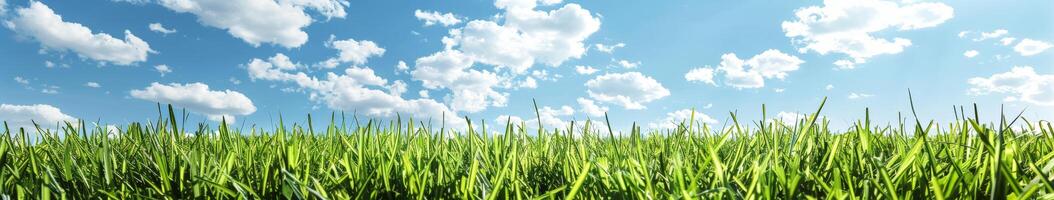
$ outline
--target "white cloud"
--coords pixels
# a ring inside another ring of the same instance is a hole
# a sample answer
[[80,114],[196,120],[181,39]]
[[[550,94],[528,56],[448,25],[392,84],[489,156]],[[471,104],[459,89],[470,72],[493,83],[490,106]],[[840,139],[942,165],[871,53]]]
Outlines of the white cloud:
[[154,69],[162,75],[160,76],[163,76],[168,73],[171,73],[172,71],[170,67],[166,65],[162,64],[160,65],[158,65],[154,66]]
[[1018,44],[1014,46],[1014,51],[1018,52],[1021,56],[1030,56],[1038,54],[1052,47],[1050,43],[1045,42],[1026,38],[1021,40]]
[[[795,11],[796,21],[783,21],[782,28],[786,35],[795,43],[803,46],[798,49],[802,53],[811,51],[824,55],[831,53],[840,53],[852,58],[852,64],[861,64],[871,57],[884,54],[897,54],[912,44],[911,40],[898,37],[890,39],[876,37],[873,33],[889,30],[904,31],[933,27],[938,25],[952,18],[954,14],[954,9],[945,4],[929,2],[915,3],[874,0],[826,0],[823,6],[812,6],[800,8]],[[838,66],[848,66],[843,62]]]
[[389,84],[389,81],[376,75],[372,69],[364,67],[347,67],[342,74],[330,72],[323,78],[312,77],[303,72],[290,72],[290,70],[301,69],[286,56],[282,54],[278,54],[266,60],[260,59],[252,59],[246,66],[251,80],[262,80],[294,83],[299,88],[308,92],[310,100],[323,104],[334,110],[350,111],[372,117],[393,117],[397,114],[409,115],[419,119],[425,119],[440,120],[446,117],[448,125],[456,127],[465,127],[465,123],[457,118],[457,114],[445,105],[427,97],[427,93],[421,94],[422,98],[418,99],[407,99],[400,97],[406,90],[406,84],[401,81],[395,81]]
[[165,28],[161,23],[150,23],[148,26],[149,30],[167,35],[168,34],[176,33],[178,31],[174,29]]
[[783,88],[775,88],[773,91],[777,93],[782,93],[787,89]]
[[532,77],[527,77],[523,82],[522,80],[518,86],[518,87],[523,88],[537,88],[537,81]]
[[364,41],[357,41],[353,39],[339,40],[334,40],[334,36],[331,35],[330,39],[326,44],[327,47],[339,50],[339,53],[337,57],[331,58],[319,64],[321,66],[325,68],[334,68],[340,64],[346,63],[350,63],[354,65],[360,65],[365,64],[368,58],[375,56],[381,56],[384,54],[385,50],[372,41],[362,40]]
[[40,93],[49,94],[57,94],[59,93],[57,89],[58,88],[52,88],[46,87],[40,91],[42,92]]
[[95,82],[89,82],[85,83],[86,88],[87,87],[94,88],[99,88],[102,86],[99,83]]
[[430,96],[428,92],[428,90],[422,90],[418,91],[418,93],[419,97],[424,98],[430,98]]
[[105,33],[93,33],[89,28],[77,23],[67,22],[46,5],[40,2],[32,1],[29,7],[16,9],[16,16],[5,23],[7,27],[22,36],[30,37],[40,42],[44,50],[65,51],[72,51],[81,57],[103,62],[113,63],[119,65],[130,65],[137,62],[146,61],[148,54],[153,52],[148,44],[126,29],[124,33],[126,37],[122,40]]
[[1011,37],[1007,37],[1000,39],[1000,43],[1005,46],[1009,46],[1010,45],[1014,42],[1015,42],[1017,38]]
[[[547,129],[559,128],[563,129],[569,126],[570,121],[562,119],[574,114],[574,108],[565,105],[557,108],[546,106],[539,108],[537,114],[541,120],[542,126]],[[518,116],[500,115],[494,119],[498,124],[503,125],[510,123],[516,126],[518,126],[522,124],[527,126],[524,128],[530,128],[537,129],[538,120],[539,118],[533,118],[526,120]]]
[[965,52],[964,51],[963,55],[968,58],[972,58],[978,55],[979,53],[978,51],[974,50],[969,50]]
[[309,8],[318,12],[328,18],[342,18],[346,16],[344,9],[350,4],[345,0],[227,0],[221,1],[199,0],[159,0],[160,5],[179,13],[189,13],[197,16],[199,22],[204,25],[224,29],[230,34],[254,46],[258,46],[262,43],[270,43],[289,48],[299,47],[307,41],[309,35],[302,30],[314,21],[304,10]]
[[612,53],[615,49],[624,47],[626,46],[625,44],[620,42],[612,45],[608,45],[597,43],[599,44],[595,44],[596,49],[601,52],[608,53]]
[[830,84],[829,84],[825,86],[825,90],[830,90],[834,89],[834,85]]
[[683,76],[687,81],[694,82],[698,82],[705,83],[716,86],[716,82],[713,80],[715,73],[715,69],[708,67],[704,67],[700,68],[696,68],[692,69]]
[[587,66],[580,65],[576,66],[575,67],[576,73],[584,75],[590,75],[595,73],[599,71],[599,70],[591,66]]
[[670,95],[670,91],[662,86],[659,82],[652,78],[644,75],[638,72],[628,72],[624,73],[610,73],[598,76],[593,79],[586,82],[587,92],[591,98],[601,102],[605,102],[617,104],[627,109],[638,110],[646,108],[643,104],[663,98]]
[[600,20],[593,17],[591,12],[576,4],[567,4],[555,10],[547,11],[535,10],[536,1],[495,1],[495,6],[505,11],[502,24],[493,21],[477,20],[468,22],[465,27],[451,30],[448,37],[444,37],[443,42],[448,50],[455,47],[467,56],[472,57],[474,61],[506,68],[516,73],[524,72],[537,62],[544,63],[551,66],[558,66],[568,59],[581,57],[587,51],[583,41],[599,29]]
[[588,116],[599,117],[603,116],[610,109],[606,106],[599,106],[592,100],[585,98],[578,98],[576,100],[580,107],[579,111],[588,115]]
[[993,93],[1002,93],[1012,95],[1004,100],[1010,101],[1022,101],[1033,104],[1050,106],[1054,104],[1054,74],[1037,74],[1035,70],[1029,66],[1023,66],[1021,67],[1013,67],[1010,71],[1002,73],[994,74],[989,77],[975,77],[967,80],[971,87],[967,93],[971,95],[985,95]]
[[969,35],[970,31],[962,31],[960,32],[956,35],[960,38],[965,38],[968,33]]
[[1002,37],[1008,34],[1008,30],[1002,29],[998,29],[991,32],[982,32],[979,38],[974,38],[973,41],[983,41],[989,39]]
[[17,76],[13,78],[15,79],[14,80],[18,83],[20,84],[27,85],[29,84],[29,80],[26,79],[22,77],[18,76]]
[[[738,89],[749,88],[760,88],[765,86],[765,79],[777,79],[782,80],[787,77],[789,72],[798,70],[804,61],[794,56],[786,54],[774,49],[769,49],[760,54],[754,56],[747,60],[743,60],[739,58],[733,53],[729,53],[722,55],[722,60],[716,70],[711,70],[711,76],[717,72],[723,73],[724,79],[724,83]],[[692,75],[692,71],[704,76],[707,68],[698,68],[704,71],[694,71],[698,69],[691,70],[688,75]],[[705,82],[705,77],[698,77]]]
[[[708,115],[701,112],[696,112],[691,109],[683,109],[671,112],[666,114],[665,118],[652,122],[648,124],[649,128],[656,130],[672,130],[677,128],[683,122],[685,126],[688,126],[692,117],[694,111],[694,123],[715,124],[719,122]],[[696,124],[697,126],[702,124]]]
[[21,128],[25,128],[27,132],[36,132],[33,122],[35,122],[43,128],[48,128],[55,127],[65,122],[75,123],[76,119],[69,115],[62,113],[60,109],[50,105],[41,104],[29,105],[22,105],[0,104],[0,121],[7,122],[8,126],[13,129]]
[[249,115],[256,111],[256,109],[251,100],[240,92],[229,90],[217,91],[219,90],[210,90],[209,86],[203,83],[195,83],[181,84],[177,83],[163,84],[155,82],[149,86],[140,90],[131,90],[130,95],[134,98],[176,106],[185,108],[190,111],[206,115],[210,120],[219,121],[224,118],[229,122],[233,122],[236,115]]
[[454,111],[479,112],[490,106],[504,107],[509,94],[498,92],[494,89],[502,82],[497,74],[487,71],[471,69],[473,62],[471,58],[456,50],[447,50],[417,59],[414,70],[409,73],[416,80],[422,81],[424,88],[435,89],[445,88],[450,90],[452,94],[448,101]]
[[417,19],[424,21],[424,26],[431,26],[436,24],[440,24],[445,27],[455,25],[461,23],[461,21],[458,17],[451,13],[440,13],[436,11],[429,11],[415,10],[414,15]]
[[808,116],[809,115],[795,112],[786,112],[780,111],[782,112],[778,112],[775,118],[769,120],[779,120],[785,124],[796,124],[798,121],[803,120],[808,118]]
[[620,60],[616,62],[618,65],[623,67],[624,68],[630,69],[638,67],[641,63],[640,61],[632,62],[631,62],[627,60]]
[[409,71],[409,67],[404,61],[400,60],[395,67],[397,73],[398,72],[405,73]]
[[875,95],[863,93],[857,93],[853,92],[849,94],[847,98],[851,100],[858,99],[860,99],[872,97]]

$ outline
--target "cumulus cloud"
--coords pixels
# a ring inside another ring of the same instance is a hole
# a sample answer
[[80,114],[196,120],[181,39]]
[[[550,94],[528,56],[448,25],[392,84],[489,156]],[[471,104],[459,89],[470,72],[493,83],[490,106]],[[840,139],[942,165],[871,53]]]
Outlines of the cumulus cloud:
[[173,72],[169,66],[162,64],[160,65],[158,65],[154,66],[154,68],[157,72],[161,74],[162,78],[165,74]]
[[576,68],[575,69],[576,73],[584,75],[590,75],[595,73],[599,71],[599,70],[591,66],[587,66],[579,65],[574,67]]
[[852,92],[846,97],[851,100],[867,98],[872,97],[875,95],[864,93],[860,93]]
[[596,49],[601,52],[608,53],[612,53],[615,49],[624,47],[626,46],[625,44],[620,42],[620,43],[613,44],[609,45],[601,44],[602,43],[595,44]]
[[637,110],[646,108],[643,104],[663,98],[670,95],[670,91],[664,87],[654,79],[637,72],[628,72],[624,73],[610,73],[598,76],[593,79],[586,82],[587,92],[591,98],[601,102],[606,102],[620,105],[626,109]]
[[458,120],[456,113],[445,105],[434,100],[423,97],[419,99],[407,99],[400,96],[407,90],[406,82],[398,81],[389,81],[375,74],[372,69],[365,67],[347,67],[342,74],[329,72],[322,78],[310,76],[303,72],[294,72],[293,70],[302,69],[299,64],[293,62],[283,54],[277,54],[269,59],[251,59],[246,66],[250,79],[254,81],[261,80],[292,83],[309,94],[309,99],[335,110],[350,111],[372,117],[393,117],[397,114],[409,115],[419,119],[429,119],[436,120],[447,119],[447,124],[456,127],[465,127],[464,121]]
[[92,88],[100,88],[101,86],[102,85],[96,82],[86,82],[84,86]]
[[455,25],[461,23],[461,21],[458,17],[451,13],[440,13],[436,11],[429,11],[415,10],[414,15],[417,19],[424,21],[424,26],[431,26],[436,24],[440,24],[445,27]]
[[701,68],[696,68],[692,69],[683,76],[688,81],[693,82],[697,82],[706,83],[712,85],[716,85],[716,83],[713,79],[715,73],[713,68],[705,67]]
[[177,83],[163,84],[155,82],[143,89],[131,90],[130,94],[133,98],[172,105],[185,108],[190,111],[202,114],[208,117],[208,119],[216,121],[226,118],[228,122],[233,122],[236,115],[249,115],[256,111],[256,109],[251,100],[240,92],[229,90],[210,90],[209,86],[203,83],[193,83],[183,84]]
[[943,3],[927,2],[918,3],[877,0],[825,0],[823,6],[812,6],[800,8],[795,11],[796,20],[782,22],[782,28],[786,36],[792,39],[793,43],[800,45],[799,51],[803,53],[811,51],[824,55],[831,53],[839,53],[847,56],[853,60],[842,60],[837,64],[842,68],[852,68],[851,65],[864,63],[871,57],[884,54],[897,54],[912,44],[911,40],[899,37],[895,37],[891,39],[876,37],[875,33],[889,30],[906,31],[932,27],[936,26],[952,18],[954,14],[953,8]]
[[579,111],[589,116],[596,117],[602,117],[610,109],[606,106],[598,106],[593,100],[585,98],[578,98],[576,100],[580,107]]
[[777,79],[782,80],[788,76],[790,72],[798,70],[804,61],[794,56],[786,54],[774,49],[769,49],[760,54],[754,56],[747,60],[743,60],[739,58],[733,53],[728,53],[721,56],[722,60],[716,70],[709,67],[697,68],[690,71],[685,76],[686,80],[701,82],[716,85],[712,78],[718,73],[722,73],[724,79],[723,83],[738,89],[751,88],[760,88],[765,86],[765,79]]
[[624,68],[630,69],[638,67],[641,63],[640,61],[633,62],[626,60],[618,60],[616,63],[620,66]]
[[178,31],[177,30],[164,27],[161,23],[150,23],[148,26],[149,30],[167,35],[168,34],[176,33]]
[[967,93],[974,96],[985,95],[993,93],[998,93],[1011,95],[1003,99],[1006,101],[1021,101],[1038,105],[1043,105],[1047,106],[1054,105],[1054,75],[1050,74],[1038,74],[1031,66],[1021,66],[1019,67],[1013,67],[1010,71],[1001,73],[994,74],[989,77],[975,77],[968,80],[968,82],[971,87]]
[[0,104],[0,121],[7,122],[8,126],[16,131],[19,128],[25,128],[27,132],[35,132],[34,122],[44,128],[48,128],[55,127],[65,122],[76,122],[75,118],[60,111],[60,109],[53,106],[44,104],[24,105]]
[[15,9],[16,13],[5,25],[19,35],[31,38],[39,42],[45,50],[60,51],[72,51],[81,57],[107,63],[113,63],[119,65],[130,65],[137,62],[146,61],[148,54],[153,52],[148,43],[137,37],[129,31],[125,30],[125,39],[117,39],[106,33],[92,33],[91,29],[78,23],[67,22],[46,5],[40,2],[32,1],[28,7]]
[[304,10],[309,9],[313,10],[328,18],[342,18],[346,16],[344,8],[350,4],[345,0],[226,0],[222,1],[200,0],[159,0],[158,3],[167,8],[179,13],[189,13],[195,15],[200,23],[207,26],[223,29],[233,36],[255,46],[265,43],[275,44],[289,48],[299,47],[307,41],[309,35],[302,30],[314,21]]
[[339,40],[334,40],[334,36],[331,35],[330,39],[326,44],[327,47],[339,50],[338,56],[333,58],[328,59],[319,64],[321,66],[325,68],[334,68],[340,64],[346,63],[350,63],[354,65],[360,65],[365,64],[368,58],[375,56],[381,56],[384,54],[385,50],[372,41],[357,41],[353,39]]
[[409,73],[416,80],[421,81],[424,87],[430,89],[447,89],[451,91],[449,103],[454,111],[477,112],[484,110],[489,106],[505,106],[508,94],[496,91],[496,89],[503,80],[495,73],[484,70],[471,69],[473,63],[472,58],[456,50],[447,50],[417,59],[414,70]]
[[979,53],[978,51],[974,50],[969,50],[965,52],[964,51],[963,55],[968,58],[972,58],[978,55]]
[[1014,51],[1018,52],[1021,56],[1030,56],[1038,54],[1052,47],[1051,44],[1043,41],[1035,40],[1026,38],[1021,40],[1018,44],[1014,46]]
[[980,36],[976,38],[973,39],[973,41],[983,41],[989,39],[1002,37],[1008,34],[1008,30],[1002,29],[998,29],[991,32],[982,32]]
[[676,111],[670,112],[666,114],[665,118],[657,120],[648,124],[648,127],[654,130],[672,130],[677,128],[682,122],[687,126],[691,119],[694,112],[694,123],[714,124],[719,122],[717,120],[704,113],[700,112],[696,112],[691,109],[682,109]]

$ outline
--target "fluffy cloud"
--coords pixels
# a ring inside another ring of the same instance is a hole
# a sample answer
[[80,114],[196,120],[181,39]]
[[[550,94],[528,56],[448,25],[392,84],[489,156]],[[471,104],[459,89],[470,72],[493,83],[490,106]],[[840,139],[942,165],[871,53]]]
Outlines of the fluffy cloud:
[[[496,1],[495,6],[505,11],[503,24],[492,21],[480,20],[469,21],[464,28],[451,30],[450,35],[442,40],[448,49],[456,47],[467,56],[472,57],[475,61],[508,69],[516,73],[523,73],[538,61],[551,66],[558,66],[568,59],[581,57],[586,51],[583,41],[599,29],[600,20],[593,17],[591,13],[577,4],[567,4],[556,10],[546,11],[535,10],[536,2],[532,0],[516,0],[512,1]],[[547,4],[552,2],[542,2]]]
[[93,33],[89,28],[77,23],[67,22],[46,5],[40,2],[32,1],[28,7],[15,9],[16,13],[5,25],[19,35],[32,38],[40,42],[44,49],[58,51],[72,51],[81,57],[103,62],[113,63],[119,65],[130,65],[137,62],[146,61],[148,54],[153,52],[148,44],[127,30],[124,31],[125,36],[124,40],[115,38],[105,33]]
[[694,116],[695,123],[699,123],[714,124],[719,122],[708,115],[701,112],[695,112],[692,109],[682,109],[676,111],[667,113],[665,118],[649,123],[648,127],[654,130],[672,130],[677,128],[683,121],[687,125],[691,119],[694,112]]
[[86,82],[84,86],[92,88],[99,88],[102,86],[99,83],[95,82]]
[[1002,73],[995,74],[989,77],[975,77],[968,80],[971,87],[967,93],[971,95],[985,95],[993,93],[1002,93],[1011,95],[1003,100],[1010,101],[1021,101],[1034,104],[1047,106],[1054,105],[1054,75],[1050,74],[1037,74],[1035,70],[1029,66],[1013,67],[1010,71]]
[[831,53],[838,53],[846,55],[853,60],[843,60],[838,63],[842,68],[852,68],[851,65],[864,63],[868,59],[876,55],[889,54],[898,54],[913,43],[908,39],[897,37],[890,39],[876,37],[873,33],[889,30],[904,31],[933,27],[938,25],[952,18],[954,14],[953,8],[945,4],[932,2],[914,3],[877,0],[825,0],[823,6],[813,6],[796,9],[795,14],[798,18],[794,21],[784,21],[781,26],[787,37],[792,38],[794,43],[800,45],[799,52],[805,52],[812,51],[824,55]]
[[441,13],[434,11],[429,11],[415,10],[414,15],[417,19],[424,21],[424,26],[431,26],[436,24],[440,24],[445,27],[455,25],[461,23],[461,20],[457,18],[458,17],[451,13]]
[[598,76],[593,79],[586,82],[585,85],[588,89],[587,92],[591,98],[601,102],[605,102],[617,104],[627,109],[635,110],[644,109],[644,104],[670,95],[670,91],[662,86],[659,82],[652,78],[644,75],[638,72],[628,72],[626,73],[611,73]]
[[626,60],[620,60],[616,62],[618,65],[628,69],[630,69],[638,67],[641,63],[640,61],[633,62]]
[[867,98],[872,97],[875,95],[864,93],[860,93],[852,92],[846,97],[851,100]]
[[599,70],[591,66],[587,66],[579,65],[574,67],[576,68],[575,69],[576,73],[584,75],[590,75],[595,73],[599,71]]
[[219,91],[211,90],[208,85],[201,83],[195,83],[181,84],[177,83],[165,84],[155,82],[143,89],[130,91],[130,95],[135,98],[149,101],[162,103],[185,108],[191,111],[205,115],[211,120],[218,121],[224,117],[230,122],[234,122],[234,115],[247,115],[256,111],[256,108],[248,97],[236,91],[228,90]]
[[397,114],[409,115],[419,119],[428,118],[435,120],[447,119],[447,124],[456,127],[465,127],[464,121],[458,120],[456,113],[443,104],[426,97],[419,99],[407,99],[400,97],[407,89],[406,83],[399,81],[390,82],[383,78],[376,75],[372,69],[364,67],[347,67],[341,75],[330,71],[323,79],[310,76],[303,72],[292,72],[292,70],[301,69],[300,65],[291,61],[288,57],[282,54],[277,54],[269,59],[252,59],[246,65],[251,81],[262,80],[294,83],[298,88],[308,91],[310,100],[323,104],[332,109],[337,110],[352,111],[372,117],[393,117]]
[[581,112],[593,117],[602,117],[610,109],[606,106],[598,106],[593,100],[585,98],[577,98],[577,102],[580,106],[580,110]]
[[[547,129],[553,129],[555,128],[564,129],[569,126],[570,120],[561,119],[571,116],[574,113],[574,109],[567,105],[556,108],[546,106],[539,108],[537,114],[540,118],[543,127]],[[539,122],[539,118],[531,118],[526,120],[518,116],[500,115],[494,120],[500,125],[505,125],[507,122],[517,126],[522,124],[527,126],[525,128],[537,129],[537,125]],[[580,126],[580,122],[576,122],[576,126]]]
[[438,89],[442,88],[449,89],[453,95],[448,102],[455,111],[478,112],[483,110],[490,106],[505,106],[508,94],[499,92],[494,89],[503,81],[498,75],[490,71],[471,69],[473,62],[470,57],[456,50],[447,50],[417,59],[414,70],[409,73],[416,80],[422,81],[424,87],[430,89]]
[[258,46],[263,43],[270,43],[280,45],[288,48],[299,47],[307,41],[309,35],[301,29],[313,23],[313,19],[304,10],[311,9],[316,11],[328,18],[342,18],[346,16],[344,9],[350,4],[345,0],[226,0],[222,1],[200,0],[158,0],[161,5],[176,12],[192,14],[198,17],[199,22],[208,26],[224,29],[230,34],[254,46]]
[[14,77],[14,79],[17,83],[25,85],[29,84],[29,81],[26,79],[22,77],[18,76]]
[[7,122],[8,126],[17,132],[17,128],[25,128],[27,132],[36,132],[33,123],[34,122],[44,128],[54,127],[65,122],[76,122],[75,118],[69,115],[62,113],[60,109],[50,105],[41,104],[29,105],[22,105],[0,104],[0,121]]
[[1052,47],[1050,43],[1045,42],[1026,38],[1021,40],[1018,44],[1014,46],[1014,51],[1018,52],[1021,56],[1030,56],[1038,54]]
[[964,51],[963,55],[968,58],[972,58],[978,55],[979,53],[978,51],[974,50],[969,50],[965,52]]
[[684,76],[685,79],[691,82],[698,82],[705,83],[713,85],[716,85],[716,83],[713,79],[715,74],[714,69],[705,67],[703,68],[696,68],[692,69],[687,73]]
[[148,25],[149,30],[167,35],[168,34],[175,33],[178,31],[174,29],[165,28],[161,23],[152,23]]
[[160,65],[158,65],[154,66],[154,69],[163,76],[168,73],[171,73],[172,71],[170,67],[166,65],[162,64]]
[[621,43],[618,43],[610,45],[600,44],[601,43],[595,44],[596,49],[601,52],[608,53],[612,53],[615,49],[624,47],[626,46],[625,44],[620,42]]
[[722,60],[716,70],[708,67],[692,69],[685,77],[688,81],[695,81],[714,84],[713,77],[717,72],[722,73],[724,77],[724,83],[738,89],[749,88],[760,88],[765,86],[765,79],[777,79],[782,80],[787,77],[789,72],[798,70],[804,61],[794,56],[786,54],[774,49],[769,49],[760,54],[754,56],[747,60],[743,60],[739,58],[733,53],[729,53],[722,55]]
[[344,63],[350,63],[356,65],[360,65],[365,64],[368,58],[374,56],[380,56],[384,54],[385,50],[372,41],[357,41],[353,39],[339,40],[334,40],[332,35],[326,45],[328,47],[339,50],[339,53],[337,57],[329,59],[319,64],[325,68],[334,68],[338,65]]
[[973,39],[973,41],[983,41],[989,39],[1002,37],[1008,34],[1008,30],[1002,29],[998,29],[991,32],[982,32],[980,36],[976,38]]

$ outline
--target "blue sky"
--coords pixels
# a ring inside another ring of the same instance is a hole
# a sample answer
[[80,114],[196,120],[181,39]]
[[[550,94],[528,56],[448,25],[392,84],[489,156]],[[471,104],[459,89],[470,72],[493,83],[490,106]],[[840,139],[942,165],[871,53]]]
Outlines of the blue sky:
[[791,118],[815,110],[824,96],[829,98],[823,114],[838,128],[863,117],[864,108],[872,108],[873,119],[893,123],[898,112],[909,112],[907,90],[912,89],[920,118],[953,121],[952,106],[978,103],[984,119],[995,119],[1002,104],[1012,113],[1027,108],[1025,117],[1054,119],[1054,53],[1049,49],[1054,41],[1054,2],[1048,1],[817,1],[540,1],[518,0],[441,2],[437,1],[251,0],[225,1],[187,0],[49,1],[0,0],[4,28],[0,28],[0,118],[23,127],[29,120],[50,123],[76,118],[117,124],[156,118],[155,101],[188,108],[196,122],[235,117],[236,123],[270,126],[279,116],[299,122],[308,113],[323,117],[334,111],[357,112],[361,117],[389,118],[398,113],[420,119],[462,116],[490,121],[510,119],[537,124],[531,99],[537,99],[545,126],[563,126],[573,120],[601,119],[605,110],[616,128],[625,130],[632,121],[650,128],[668,127],[695,108],[699,122],[724,125],[731,110],[752,121],[761,118],[761,104],[767,104],[768,116]]

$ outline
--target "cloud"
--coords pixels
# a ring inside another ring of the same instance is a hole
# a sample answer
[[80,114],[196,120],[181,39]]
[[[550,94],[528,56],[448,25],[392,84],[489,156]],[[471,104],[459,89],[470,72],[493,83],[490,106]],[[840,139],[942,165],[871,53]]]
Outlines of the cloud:
[[1008,46],[1014,42],[1015,42],[1017,38],[1011,37],[1006,37],[1001,39],[1000,38],[1000,43],[1004,46]]
[[781,111],[776,114],[775,118],[769,120],[778,120],[786,124],[796,124],[798,121],[803,120],[808,118],[808,116],[809,115],[795,112],[785,112]]
[[92,88],[99,88],[102,86],[99,83],[95,82],[86,82],[84,86]]
[[461,21],[458,17],[451,13],[440,13],[436,11],[429,11],[415,10],[414,15],[418,20],[424,21],[424,26],[431,26],[436,24],[440,24],[445,27],[455,25],[461,23]]
[[[953,8],[945,4],[932,2],[914,3],[874,0],[825,0],[823,6],[812,6],[800,8],[795,11],[796,20],[783,22],[782,27],[786,37],[792,38],[792,42],[801,46],[798,50],[803,53],[811,51],[824,55],[831,53],[837,53],[844,54],[853,60],[845,60],[838,64],[844,68],[852,68],[846,64],[861,64],[871,57],[884,54],[898,54],[906,47],[912,45],[911,40],[898,37],[890,39],[876,37],[874,33],[890,30],[905,31],[934,27],[952,18],[954,14]],[[886,32],[880,35],[891,35]]]
[[712,85],[716,85],[716,82],[713,80],[715,72],[713,68],[705,67],[700,68],[696,68],[692,69],[683,76],[688,81],[693,82],[697,82],[706,83]]
[[395,67],[396,71],[396,72],[400,72],[404,73],[409,71],[409,66],[404,61],[400,60]]
[[875,95],[863,93],[857,93],[853,92],[849,94],[847,98],[851,100],[867,98],[873,97]]
[[503,15],[504,21],[500,24],[494,21],[476,20],[468,22],[465,27],[451,30],[448,36],[442,40],[447,49],[456,48],[477,62],[492,65],[510,70],[515,73],[523,73],[537,62],[544,63],[551,66],[558,66],[568,59],[581,57],[587,51],[583,41],[599,29],[600,20],[593,17],[591,12],[576,4],[567,4],[557,9],[549,11],[535,10],[536,1],[496,1],[495,6],[505,11]]
[[32,1],[28,7],[15,9],[16,15],[6,23],[7,27],[21,36],[29,37],[40,42],[44,50],[65,51],[71,51],[82,57],[106,63],[111,63],[119,65],[130,65],[137,62],[146,61],[148,54],[153,52],[148,44],[127,30],[124,31],[125,36],[124,40],[115,38],[105,33],[93,33],[89,28],[77,23],[67,22],[46,5],[40,2]]
[[971,78],[967,81],[971,87],[967,93],[974,96],[985,95],[993,93],[999,93],[1011,95],[1003,100],[1010,101],[1021,101],[1038,105],[1042,105],[1049,106],[1054,105],[1054,74],[1037,74],[1035,70],[1029,66],[1022,66],[1020,67],[1013,67],[1010,71],[1001,73],[994,74],[989,77],[977,77]]
[[248,115],[254,113],[256,109],[251,100],[240,92],[229,90],[217,91],[219,90],[210,90],[209,86],[200,82],[184,84],[177,83],[163,84],[155,82],[143,89],[130,91],[130,95],[134,98],[149,101],[162,103],[185,108],[190,111],[206,115],[210,120],[219,121],[223,118],[226,118],[228,122],[234,122],[234,115]]
[[343,9],[350,4],[345,0],[227,0],[221,1],[199,0],[158,0],[159,4],[178,13],[189,13],[195,15],[200,23],[207,26],[223,29],[233,36],[255,46],[265,43],[276,44],[288,48],[299,47],[307,41],[309,35],[302,30],[314,21],[304,10],[309,9],[315,10],[327,18],[343,18],[347,15]]
[[400,96],[407,90],[406,83],[399,81],[390,82],[376,75],[372,69],[365,67],[347,67],[342,74],[329,72],[322,79],[310,76],[303,72],[291,72],[301,68],[282,53],[267,59],[251,59],[246,66],[250,79],[255,81],[259,80],[274,81],[292,83],[297,87],[306,91],[310,100],[323,104],[331,109],[353,112],[371,117],[394,117],[397,113],[412,116],[418,119],[447,120],[447,124],[456,127],[466,127],[465,123],[457,118],[457,114],[445,105],[434,100],[423,97],[419,99],[407,99]]
[[829,90],[827,91],[834,89],[834,85],[830,84],[829,84],[825,86],[825,90]]
[[1038,54],[1052,47],[1050,43],[1045,42],[1026,38],[1021,40],[1018,44],[1014,46],[1014,51],[1018,52],[1021,56],[1030,56]]
[[337,57],[331,58],[319,64],[321,66],[325,68],[335,68],[337,65],[345,63],[350,63],[354,65],[360,65],[365,64],[368,58],[375,56],[381,56],[384,54],[385,50],[372,41],[357,41],[353,39],[339,40],[334,40],[334,36],[331,35],[330,39],[326,44],[327,47],[339,50],[339,53]]
[[989,39],[1002,37],[1008,34],[1008,30],[1002,29],[998,29],[991,32],[982,32],[980,36],[976,38],[973,39],[973,41],[983,41]]
[[646,108],[643,104],[663,98],[670,95],[670,91],[662,86],[659,82],[652,78],[644,75],[638,72],[628,72],[624,73],[610,73],[598,76],[593,79],[586,82],[587,92],[591,98],[601,102],[611,103],[620,105],[626,109],[637,110]]
[[27,85],[29,84],[29,80],[26,79],[22,77],[18,76],[17,76],[13,78],[15,79],[14,80],[18,83],[23,85]]
[[174,29],[169,29],[164,27],[161,23],[150,23],[148,26],[149,30],[167,35],[168,34],[176,33],[178,31]]
[[24,105],[0,104],[0,121],[7,122],[8,126],[16,131],[19,128],[25,128],[27,132],[36,132],[33,123],[34,122],[44,128],[54,127],[62,123],[67,122],[75,123],[77,119],[69,115],[62,113],[60,109],[53,106],[44,104]]
[[576,100],[580,107],[579,111],[593,117],[599,117],[604,116],[604,114],[610,109],[606,106],[598,106],[593,100],[585,98],[577,98]]
[[[570,120],[561,119],[571,116],[574,112],[573,108],[567,105],[554,108],[549,106],[545,106],[538,109],[537,115],[540,117],[542,126],[547,129],[555,129],[553,128],[565,129],[570,126]],[[527,126],[523,128],[538,129],[539,118],[531,118],[526,120],[523,118],[518,116],[504,115],[500,115],[494,119],[498,124],[503,126],[507,123],[510,123],[515,126],[523,125]],[[581,126],[585,122],[580,122],[576,121],[576,127]]]
[[162,64],[160,65],[158,65],[154,66],[154,69],[161,74],[162,78],[165,74],[173,72],[169,66]]
[[968,58],[972,58],[978,55],[979,53],[978,51],[974,50],[969,50],[965,52],[964,51],[963,55]]
[[623,67],[624,68],[630,69],[638,67],[641,63],[640,61],[635,62],[631,62],[627,60],[620,60],[616,62],[618,65]]
[[760,88],[765,86],[765,79],[777,79],[782,80],[787,77],[789,72],[798,70],[804,61],[794,56],[786,54],[774,49],[769,49],[760,54],[754,56],[747,60],[743,60],[739,58],[733,53],[728,53],[721,56],[722,60],[716,70],[706,67],[693,69],[684,77],[690,81],[694,80],[700,82],[709,83],[714,85],[713,76],[718,73],[723,74],[724,79],[723,83],[738,89],[751,88]]
[[666,114],[665,118],[649,123],[648,127],[654,130],[673,130],[677,128],[683,121],[687,127],[687,125],[692,118],[694,112],[694,123],[714,124],[719,122],[703,112],[696,112],[691,109],[683,109],[671,112],[670,112]]
[[599,43],[595,44],[596,49],[601,52],[608,53],[612,53],[615,49],[624,47],[626,46],[625,44],[620,42],[621,43],[618,43],[610,45],[601,44]]
[[599,70],[591,66],[587,66],[579,65],[574,67],[576,68],[575,69],[576,73],[583,75],[590,75],[595,73],[599,71]]
[[413,78],[420,81],[425,88],[432,89],[439,89],[444,88],[450,90],[452,94],[448,101],[454,111],[479,112],[490,106],[504,107],[508,97],[508,93],[502,93],[495,90],[503,80],[495,73],[483,70],[471,69],[473,62],[471,58],[457,50],[445,50],[416,60],[415,68],[410,73]]

